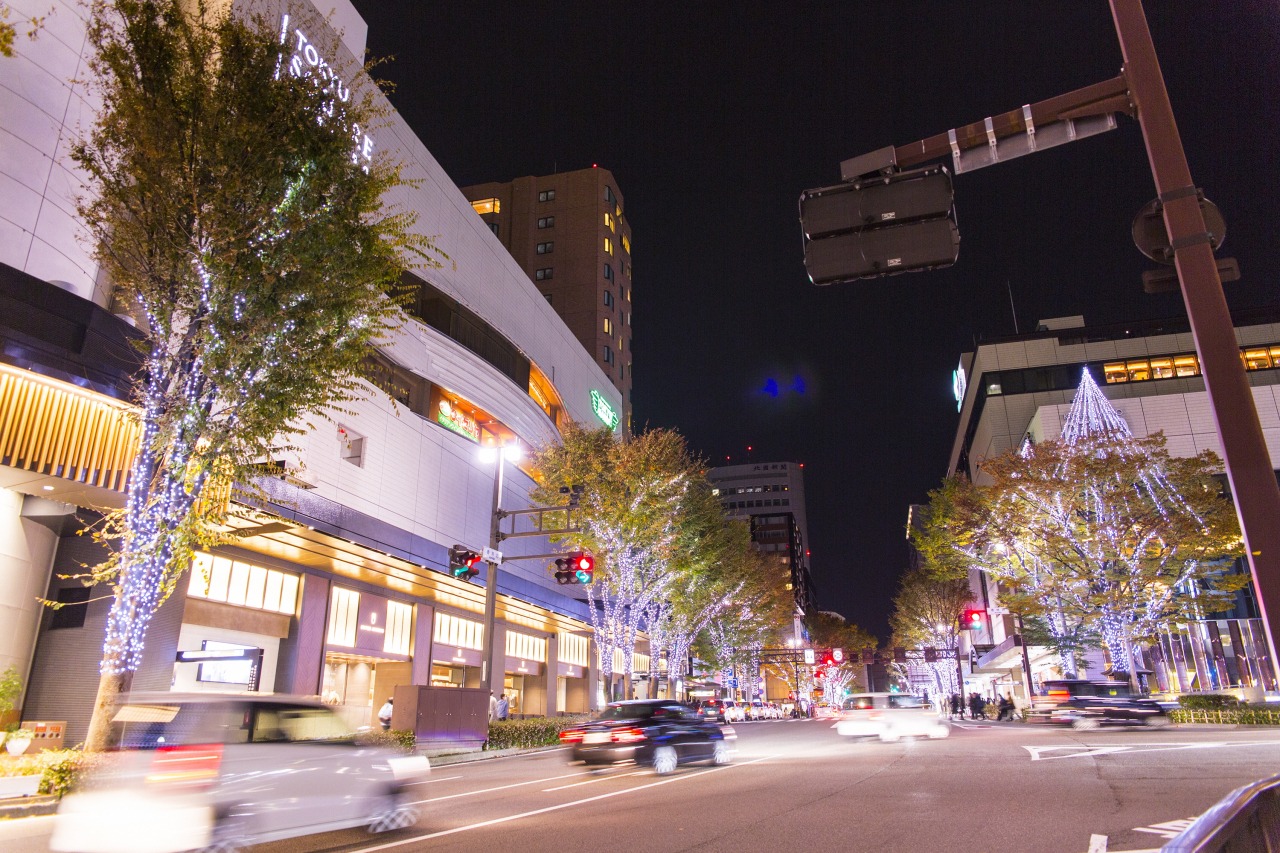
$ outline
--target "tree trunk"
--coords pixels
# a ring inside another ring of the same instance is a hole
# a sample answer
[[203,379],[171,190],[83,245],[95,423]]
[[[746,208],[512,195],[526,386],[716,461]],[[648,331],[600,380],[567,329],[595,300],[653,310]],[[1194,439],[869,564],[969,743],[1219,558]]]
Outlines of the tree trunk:
[[89,727],[84,746],[85,752],[100,752],[106,750],[110,744],[111,722],[119,695],[128,691],[132,678],[132,672],[118,674],[103,674],[100,678],[99,686]]

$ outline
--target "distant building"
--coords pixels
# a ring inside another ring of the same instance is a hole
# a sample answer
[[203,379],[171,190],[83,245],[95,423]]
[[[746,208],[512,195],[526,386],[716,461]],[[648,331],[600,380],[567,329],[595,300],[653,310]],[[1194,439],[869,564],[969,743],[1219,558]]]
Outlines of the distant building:
[[632,293],[631,226],[624,213],[624,201],[610,170],[596,167],[535,177],[522,177],[506,183],[487,183],[461,188],[464,195],[619,391],[624,401],[620,427],[629,434],[632,416]]
[[[1192,456],[1204,450],[1222,451],[1186,317],[1089,327],[1080,316],[1042,321],[1034,333],[990,340],[961,356],[954,383],[960,416],[947,473],[964,475],[981,485],[986,482],[980,463],[1024,443],[1059,439],[1065,417],[1086,369],[1137,438],[1163,431],[1172,456]],[[1276,683],[1252,590],[1244,590],[1233,611],[1183,625],[1147,650],[1154,688],[1175,691],[1235,688],[1276,690]],[[1233,312],[1235,332],[1273,462],[1280,459],[1280,308]],[[1020,680],[1021,648],[1015,641],[1014,617],[1002,613],[984,575],[971,578],[978,606],[992,607],[991,637],[975,638],[974,674],[996,679],[1000,691]],[[1032,647],[1033,682],[1052,667],[1054,656]]]
[[732,465],[713,468],[708,471],[708,476],[723,507],[732,514],[749,517],[753,542],[762,552],[778,555],[790,571],[790,586],[800,613],[806,614],[814,611],[814,590],[809,565],[807,544],[808,536],[802,466],[793,462],[772,462]]

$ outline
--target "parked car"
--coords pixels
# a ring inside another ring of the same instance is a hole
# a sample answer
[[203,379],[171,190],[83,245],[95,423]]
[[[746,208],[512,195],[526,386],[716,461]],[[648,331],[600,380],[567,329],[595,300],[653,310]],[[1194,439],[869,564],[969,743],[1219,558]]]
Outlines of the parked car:
[[560,740],[571,745],[570,760],[591,764],[608,764],[632,761],[642,765],[651,765],[659,775],[670,774],[681,764],[700,761],[729,764],[731,752],[725,733],[720,726],[708,721],[692,707],[667,700],[633,700],[610,703],[597,718],[580,727],[563,731]]
[[743,722],[746,720],[745,707],[743,703],[733,699],[724,699],[724,715],[726,723]]
[[726,722],[725,713],[725,704],[723,700],[716,698],[707,698],[698,703],[697,708],[700,716],[707,721],[712,722],[722,723]]
[[884,742],[894,742],[905,736],[919,737],[944,738],[950,734],[950,724],[938,715],[934,707],[916,695],[895,693],[865,693],[849,697],[844,701],[835,727],[840,735],[852,737],[877,737]]
[[1028,721],[1067,725],[1080,729],[1093,729],[1105,724],[1136,724],[1159,728],[1169,725],[1170,720],[1164,708],[1149,697],[1133,695],[1127,681],[1096,681],[1063,679],[1046,681],[1043,685],[1047,695],[1035,699],[1028,717]]
[[60,802],[49,849],[89,853],[145,849],[151,853],[202,849],[235,850],[252,844],[362,825],[375,832],[406,827],[417,821],[407,786],[421,779],[430,768],[426,759],[363,743],[331,708],[309,699],[280,696],[154,693],[129,695],[113,715],[113,752],[98,773]]

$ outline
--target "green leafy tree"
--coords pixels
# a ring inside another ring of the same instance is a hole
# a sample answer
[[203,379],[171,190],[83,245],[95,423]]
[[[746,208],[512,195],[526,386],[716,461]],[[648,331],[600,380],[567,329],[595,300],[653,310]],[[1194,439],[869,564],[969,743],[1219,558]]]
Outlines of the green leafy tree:
[[821,661],[824,676],[821,683],[824,701],[837,705],[847,693],[863,687],[858,678],[861,650],[865,648],[876,648],[878,641],[873,635],[853,623],[848,622],[841,614],[831,611],[818,611],[808,615],[805,620],[812,645],[819,649],[841,649],[843,660],[829,664]]
[[34,16],[18,16],[16,24],[13,19],[13,8],[7,3],[0,3],[0,57],[12,58],[15,54],[14,46],[17,39],[19,28],[25,29],[26,37],[34,40],[44,24],[46,15]]
[[123,510],[109,517],[97,534],[114,548],[93,579],[114,585],[97,702],[87,745],[98,749],[105,744],[109,706],[139,664],[149,621],[189,566],[193,549],[217,541],[222,501],[204,498],[211,484],[251,483],[255,462],[286,445],[289,436],[309,427],[308,417],[366,393],[358,379],[373,345],[399,322],[398,281],[405,264],[438,264],[431,242],[413,232],[414,216],[386,205],[386,194],[405,184],[399,164],[385,156],[358,163],[355,135],[382,114],[372,84],[339,88],[337,80],[289,74],[275,22],[211,11],[174,0],[122,0],[92,4],[90,80],[103,102],[94,124],[72,150],[91,186],[79,207],[103,270],[140,321],[144,364],[134,389],[143,434]]
[[1236,516],[1214,475],[1222,469],[1219,458],[1207,451],[1193,457],[1170,457],[1162,433],[1136,439],[1087,374],[1064,422],[1063,439],[1025,447],[984,461],[980,469],[991,484],[979,487],[956,478],[931,494],[929,522],[913,537],[933,567],[958,573],[977,567],[1000,582],[1002,598],[1046,629],[1063,655],[1063,672],[1074,671],[1074,652],[1095,626],[1107,648],[1114,673],[1130,673],[1133,641],[1149,638],[1169,623],[1228,608],[1247,578],[1225,573],[1242,546]]
[[[967,577],[940,578],[924,569],[914,569],[904,575],[894,602],[894,609],[889,621],[892,632],[891,645],[896,648],[931,648],[955,651],[959,648],[959,619],[963,609],[973,600]],[[944,695],[961,691],[954,657],[924,664],[932,681],[931,692]],[[900,676],[906,675],[903,664],[897,664]]]

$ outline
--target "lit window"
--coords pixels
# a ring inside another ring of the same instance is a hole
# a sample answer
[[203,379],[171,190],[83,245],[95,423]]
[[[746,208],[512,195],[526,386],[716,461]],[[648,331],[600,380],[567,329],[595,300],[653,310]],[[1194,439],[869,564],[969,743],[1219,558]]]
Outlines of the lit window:
[[500,201],[496,198],[489,198],[487,199],[472,201],[471,204],[474,210],[479,214],[495,214],[500,212]]
[[613,280],[613,270],[610,264],[606,263],[604,266],[604,278],[607,280]]
[[1266,348],[1245,350],[1242,354],[1247,370],[1254,370],[1269,369],[1272,365]]
[[603,242],[604,242],[604,251],[612,256],[613,253],[613,246],[612,242],[610,238],[606,237]]
[[554,243],[552,242],[543,242],[537,244],[536,251],[539,255],[551,253],[553,251]]
[[608,335],[612,335],[613,331],[613,324],[611,319],[606,317],[603,321],[604,334]]
[[1104,377],[1107,384],[1121,383],[1127,382],[1129,378],[1125,363],[1121,362],[1112,362],[1104,365]]
[[1162,358],[1154,358],[1150,360],[1151,374],[1154,379],[1170,378],[1175,375],[1171,358],[1166,357]]
[[553,278],[553,268],[541,268],[535,271],[535,279],[539,281],[548,280]]
[[613,218],[611,214],[607,211],[603,215],[604,221],[604,225],[612,231],[616,230],[615,229],[615,223]]
[[327,642],[332,645],[355,647],[358,623],[360,592],[334,586],[332,589]]
[[399,602],[389,601],[387,607],[384,641],[384,652],[404,656],[409,656],[412,625],[412,615],[413,609],[411,605]]
[[555,223],[555,216],[538,217],[537,224],[537,228],[542,229],[554,227]]
[[433,641],[439,645],[465,649],[482,650],[483,624],[472,620],[437,612],[434,621]]
[[1176,375],[1180,377],[1193,376],[1199,375],[1200,372],[1197,359],[1195,355],[1184,355],[1174,357],[1174,366]]
[[538,194],[538,202],[544,202],[553,201],[555,198],[555,189],[550,190],[540,191]]
[[628,235],[624,234],[621,238],[622,245],[624,250],[629,254],[631,250],[630,240]]
[[1150,367],[1148,361],[1144,360],[1133,360],[1126,363],[1130,381],[1144,381],[1150,379]]
[[187,596],[291,615],[295,612],[299,579],[297,575],[202,552],[193,555]]
[[509,630],[506,635],[506,656],[529,661],[546,662],[547,650],[547,639],[533,636]]
[[989,396],[1002,395],[1002,385],[998,382],[992,382],[988,384],[987,393]]

